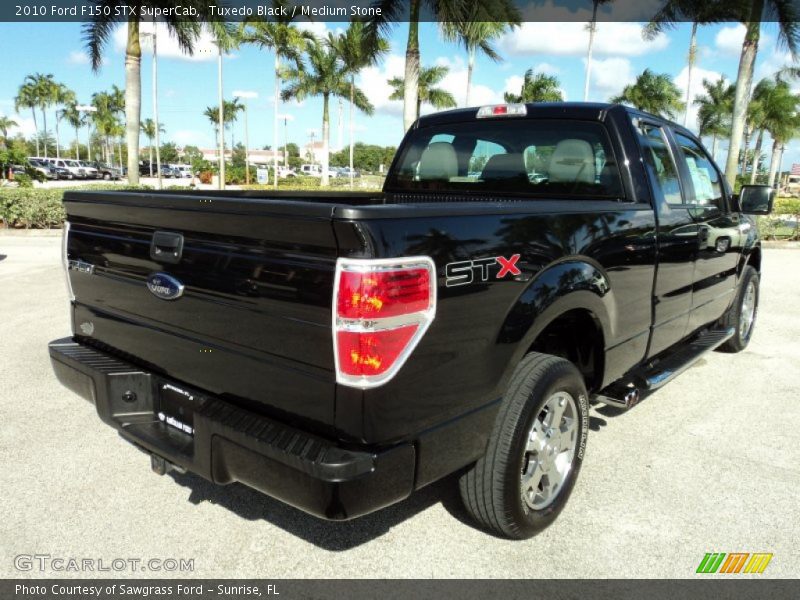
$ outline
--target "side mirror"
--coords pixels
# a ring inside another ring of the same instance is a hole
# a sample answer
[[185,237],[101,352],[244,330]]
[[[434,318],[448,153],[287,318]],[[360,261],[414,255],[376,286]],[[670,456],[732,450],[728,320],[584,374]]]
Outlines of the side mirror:
[[774,189],[770,186],[764,185],[742,185],[738,199],[741,212],[745,214],[760,215],[766,215],[771,213],[776,193]]

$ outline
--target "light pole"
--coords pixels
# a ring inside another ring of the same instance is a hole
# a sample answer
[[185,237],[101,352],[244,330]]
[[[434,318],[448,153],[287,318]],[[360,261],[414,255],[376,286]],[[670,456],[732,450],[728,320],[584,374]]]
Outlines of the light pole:
[[[87,118],[87,147],[88,161],[91,162],[91,123]],[[77,105],[76,108],[79,112],[84,113],[93,113],[97,112],[97,108],[91,105]]]
[[223,83],[223,66],[222,62],[223,52],[222,43],[218,38],[216,42],[218,49],[218,142],[219,166],[219,175],[218,190],[225,190],[225,166],[224,143],[224,116]]
[[284,114],[284,167],[288,168],[288,123],[287,125],[288,120],[288,116]]
[[[160,154],[160,126],[158,114],[158,78],[157,55],[157,44],[156,23],[154,19],[153,25],[153,29],[151,33],[142,33],[143,36],[152,38],[152,90],[153,118],[155,125],[155,147],[157,174],[157,189],[163,189]],[[152,170],[152,161],[151,163],[151,172]]]
[[249,141],[248,118],[248,104],[247,99],[256,98],[259,96],[256,92],[248,91],[234,91],[233,97],[242,99],[244,103],[245,131],[245,157],[246,179],[246,184],[250,185],[249,153]]

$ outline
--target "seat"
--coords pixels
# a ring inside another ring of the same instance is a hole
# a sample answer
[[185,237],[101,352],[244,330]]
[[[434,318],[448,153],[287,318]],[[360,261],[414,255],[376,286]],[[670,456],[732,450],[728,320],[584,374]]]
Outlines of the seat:
[[596,169],[594,152],[589,142],[579,139],[564,139],[557,143],[550,160],[548,171],[550,182],[583,183],[595,184],[596,179]]
[[452,145],[447,142],[435,142],[426,147],[420,158],[418,169],[418,178],[420,181],[433,180],[441,180],[448,181],[452,178],[458,176],[458,163],[456,153]]
[[497,154],[489,158],[481,173],[481,179],[484,181],[506,181],[517,180],[527,182],[527,172],[522,154],[518,153],[505,153],[501,154]]

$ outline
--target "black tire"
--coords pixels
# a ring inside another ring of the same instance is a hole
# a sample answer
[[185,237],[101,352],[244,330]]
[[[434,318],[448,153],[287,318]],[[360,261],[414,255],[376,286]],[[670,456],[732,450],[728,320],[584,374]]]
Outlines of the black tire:
[[[462,476],[459,483],[462,499],[468,511],[479,525],[495,534],[514,539],[523,539],[531,537],[551,524],[565,506],[579,473],[585,451],[589,414],[588,396],[582,376],[576,367],[569,361],[549,355],[531,353],[522,360],[513,375],[500,409],[484,456]],[[535,420],[544,413],[547,402],[558,392],[565,392],[572,397],[575,423],[577,427],[573,456],[565,477],[551,503],[537,511],[523,499],[522,480],[523,469],[528,468],[532,459],[525,449]]]
[[[719,351],[730,353],[740,352],[748,346],[757,320],[760,282],[759,274],[754,267],[747,265],[744,269],[738,291],[733,304],[723,319],[723,324],[736,330],[734,335],[719,347]],[[754,287],[754,303],[752,318],[748,326],[742,324],[745,302],[751,283]]]
[[104,173],[103,175],[103,179],[107,181],[110,181],[111,179],[111,174],[109,173]]

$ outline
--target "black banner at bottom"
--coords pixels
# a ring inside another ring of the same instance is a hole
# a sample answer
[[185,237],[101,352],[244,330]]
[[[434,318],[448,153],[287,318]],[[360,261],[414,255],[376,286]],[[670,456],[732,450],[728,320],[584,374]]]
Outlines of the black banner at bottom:
[[244,580],[166,580],[107,579],[103,580],[71,579],[23,580],[0,580],[0,599],[5,600],[121,600],[129,599],[248,600],[259,598],[277,598],[281,600],[366,599],[391,599],[436,600],[453,597],[463,600],[477,599],[566,600],[646,598],[652,600],[683,598],[710,598],[722,600],[798,598],[798,580],[790,580],[700,578],[689,580],[278,580],[260,579]]

